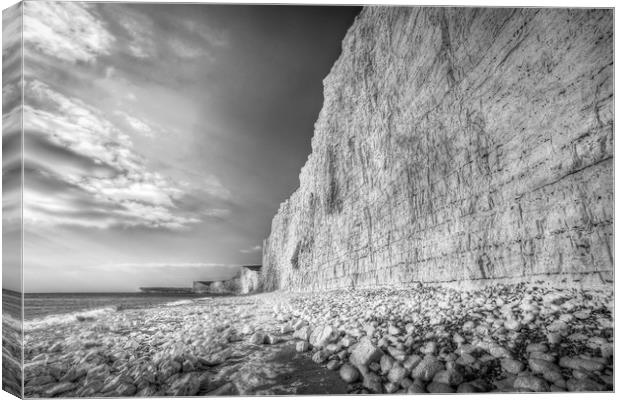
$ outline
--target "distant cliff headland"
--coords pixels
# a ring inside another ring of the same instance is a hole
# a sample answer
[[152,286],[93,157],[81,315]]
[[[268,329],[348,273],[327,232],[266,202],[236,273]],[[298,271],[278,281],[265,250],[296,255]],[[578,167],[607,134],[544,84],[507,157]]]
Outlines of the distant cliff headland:
[[281,205],[264,246],[262,284],[267,289],[311,290],[433,282],[545,281],[572,286],[605,285],[611,283],[613,267],[613,14],[611,10],[555,9],[396,8],[365,7],[343,40],[342,53],[324,82],[324,105],[316,123],[310,157],[301,172],[299,189]]

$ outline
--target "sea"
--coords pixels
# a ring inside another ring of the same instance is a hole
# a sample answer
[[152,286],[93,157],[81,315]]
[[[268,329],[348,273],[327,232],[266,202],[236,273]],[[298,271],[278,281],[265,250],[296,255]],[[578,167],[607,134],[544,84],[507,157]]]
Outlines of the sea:
[[[24,321],[36,320],[52,316],[77,314],[81,312],[104,310],[112,309],[117,310],[147,308],[158,305],[199,298],[216,296],[212,294],[180,293],[154,293],[129,292],[125,293],[25,293],[24,298]],[[3,309],[18,318],[21,310],[19,293],[3,289]]]

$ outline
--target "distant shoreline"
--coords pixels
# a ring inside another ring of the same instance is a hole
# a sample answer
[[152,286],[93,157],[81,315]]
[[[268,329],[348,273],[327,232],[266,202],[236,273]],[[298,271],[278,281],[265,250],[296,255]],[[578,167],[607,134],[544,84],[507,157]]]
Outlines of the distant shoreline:
[[85,295],[92,296],[99,295],[103,296],[114,295],[147,295],[170,296],[190,296],[203,297],[213,295],[209,293],[178,292],[148,292],[136,291],[134,292],[28,292],[24,293],[25,296],[40,295]]
[[[185,300],[219,297],[224,296],[220,294],[183,292],[164,292],[158,293],[136,292],[51,292],[49,293],[26,293],[23,298],[24,311],[23,315],[24,319],[29,321],[35,319],[106,309],[113,309],[117,311],[132,309],[141,309],[161,306],[163,304]],[[7,293],[5,301],[10,298],[14,300],[21,298]]]
[[20,292],[3,288],[2,291],[14,296],[20,296],[23,294],[24,296],[43,295],[81,295],[94,296],[98,295],[102,296],[115,295],[147,295],[170,296],[185,296],[206,297],[222,295],[218,293],[203,293],[181,292],[166,292],[152,293],[139,291],[125,292]]

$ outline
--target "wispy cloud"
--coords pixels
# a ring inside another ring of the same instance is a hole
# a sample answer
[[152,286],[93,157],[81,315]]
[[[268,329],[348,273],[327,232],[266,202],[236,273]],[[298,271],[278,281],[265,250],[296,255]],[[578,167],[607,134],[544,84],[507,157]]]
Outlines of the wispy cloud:
[[224,46],[227,42],[224,35],[220,32],[205,26],[201,26],[190,20],[183,22],[182,27],[186,34],[167,30],[165,36],[160,34],[156,40],[157,30],[153,21],[149,16],[124,7],[118,7],[112,6],[107,10],[113,15],[128,39],[121,45],[127,53],[136,58],[146,60],[155,60],[161,54],[171,54],[182,59],[194,59],[202,57],[210,57],[209,48]]
[[182,22],[183,27],[190,33],[195,35],[212,46],[219,47],[223,47],[229,45],[229,40],[225,30],[217,30],[213,28],[207,24],[200,24],[193,20],[188,19]]
[[195,45],[189,41],[176,37],[169,39],[168,44],[172,52],[178,57],[184,59],[194,59],[200,57],[206,57],[210,55],[205,48]]
[[[200,214],[189,214],[177,209],[177,202],[187,194],[183,188],[156,172],[150,171],[146,168],[144,159],[135,152],[131,138],[121,131],[97,110],[78,99],[67,96],[38,81],[27,82],[26,88],[28,104],[25,108],[25,128],[33,138],[41,142],[38,162],[30,159],[29,164],[43,171],[42,177],[59,180],[71,188],[71,192],[65,192],[60,196],[46,196],[46,190],[40,190],[33,184],[25,192],[24,220],[46,225],[65,224],[103,228],[113,226],[145,226],[154,228],[185,229],[191,224],[200,222]],[[205,179],[206,186],[214,196],[229,196],[228,192],[215,177],[210,176]],[[54,152],[64,151],[64,163],[56,164],[54,160]],[[85,206],[92,212],[77,209],[79,205]],[[220,216],[224,215],[219,209],[210,211]],[[85,197],[94,202],[86,202]]]
[[156,42],[153,37],[153,23],[151,19],[145,15],[135,13],[125,8],[117,10],[114,14],[118,17],[118,22],[126,32],[131,39],[126,44],[128,52],[135,57],[143,59],[148,58],[154,58],[157,54],[157,47]]
[[257,253],[262,251],[262,247],[261,245],[257,245],[252,247],[240,250],[240,252],[246,254]]
[[24,7],[24,40],[27,45],[32,45],[39,52],[66,61],[74,63],[79,61],[86,62],[92,62],[98,55],[109,54],[114,38],[102,23],[94,14],[93,7],[89,3],[66,2],[25,2]]
[[[24,191],[24,223],[41,226],[68,225],[97,228],[142,226],[152,228],[185,229],[201,221],[203,213],[189,212],[178,208],[179,201],[192,193],[161,174],[148,168],[147,162],[134,147],[132,136],[136,133],[145,137],[152,137],[161,131],[160,127],[140,117],[124,112],[117,118],[76,97],[68,95],[61,90],[35,79],[29,79],[25,86],[24,128],[28,133],[30,153],[26,154],[28,184]],[[25,4],[24,37],[33,57],[42,54],[75,63],[94,63],[97,58],[128,45],[128,51],[137,58],[156,56],[156,48],[152,36],[153,24],[149,17],[124,8],[118,9],[116,27],[120,25],[131,39],[118,42],[101,20],[95,4],[59,2],[30,2]],[[117,73],[113,66],[107,66],[102,71],[109,80]],[[56,196],[49,196],[50,191],[54,191]],[[217,208],[214,213],[222,214]]]
[[133,270],[138,269],[152,269],[154,268],[171,269],[205,268],[234,268],[239,267],[239,265],[231,264],[211,263],[175,262],[171,263],[159,262],[143,262],[141,263],[127,263],[105,264],[88,267],[88,268],[101,269],[112,271],[120,269],[129,269]]
[[228,45],[228,40],[224,31],[217,30],[206,24],[199,24],[193,20],[184,20],[180,25],[180,29],[176,35],[170,37],[167,42],[169,49],[178,57],[185,59],[195,59],[201,57],[212,58],[212,49],[219,47],[223,47]]
[[117,111],[116,115],[120,116],[128,126],[136,132],[144,136],[149,137],[153,137],[155,132],[153,127],[144,121],[139,118],[130,115],[125,112],[121,111]]
[[231,193],[220,181],[215,175],[209,174],[203,180],[203,184],[201,189],[211,196],[223,199],[231,199]]

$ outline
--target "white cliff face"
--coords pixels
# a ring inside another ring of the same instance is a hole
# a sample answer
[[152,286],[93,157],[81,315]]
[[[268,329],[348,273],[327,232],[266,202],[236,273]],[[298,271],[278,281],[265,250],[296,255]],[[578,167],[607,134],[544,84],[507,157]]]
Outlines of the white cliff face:
[[248,268],[242,267],[240,272],[239,279],[239,287],[240,293],[247,294],[256,292],[260,290],[260,271],[254,270]]
[[613,15],[611,10],[414,8],[366,7],[345,36],[342,53],[324,82],[324,105],[315,126],[311,155],[301,172],[299,189],[281,206],[264,247],[262,285],[267,289],[311,290],[430,282],[514,280],[521,281],[544,280],[575,285],[577,281],[605,283],[610,279],[613,266]]

